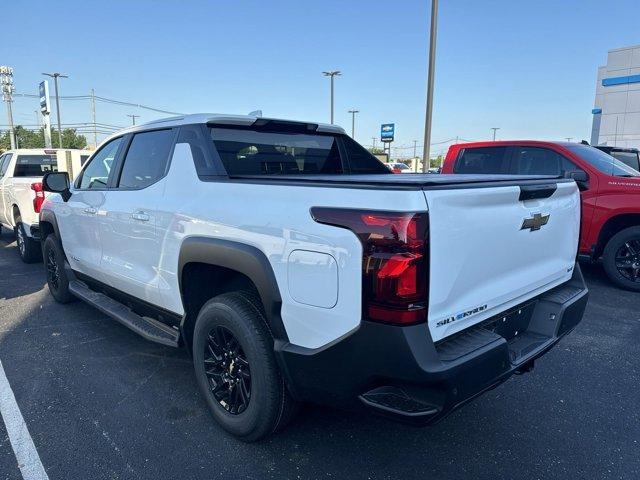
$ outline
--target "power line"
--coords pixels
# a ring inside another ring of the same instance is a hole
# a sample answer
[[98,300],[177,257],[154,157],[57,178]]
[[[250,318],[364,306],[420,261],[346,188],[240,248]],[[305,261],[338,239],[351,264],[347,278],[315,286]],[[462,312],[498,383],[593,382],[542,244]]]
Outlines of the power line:
[[[174,115],[184,115],[184,113],[175,112],[140,104],[97,96],[94,97],[96,101],[124,106],[134,107],[146,110]],[[73,95],[71,96],[59,96],[60,100],[92,100],[92,95]],[[23,93],[18,93],[13,96],[32,98],[39,98],[40,95]]]

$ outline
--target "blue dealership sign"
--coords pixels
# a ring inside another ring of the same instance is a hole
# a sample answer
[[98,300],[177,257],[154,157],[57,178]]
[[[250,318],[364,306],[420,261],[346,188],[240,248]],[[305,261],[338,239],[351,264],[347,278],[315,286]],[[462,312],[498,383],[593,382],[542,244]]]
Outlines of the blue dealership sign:
[[392,124],[382,124],[381,127],[381,133],[380,137],[382,142],[394,142],[395,124],[391,123]]

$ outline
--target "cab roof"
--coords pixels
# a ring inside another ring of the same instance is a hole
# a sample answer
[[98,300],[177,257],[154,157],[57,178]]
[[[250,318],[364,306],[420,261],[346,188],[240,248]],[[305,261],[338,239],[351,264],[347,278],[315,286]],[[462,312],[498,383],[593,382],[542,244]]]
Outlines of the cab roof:
[[197,113],[188,115],[169,117],[129,127],[119,131],[110,137],[119,136],[123,134],[143,131],[156,128],[171,127],[193,124],[206,124],[229,125],[251,126],[257,122],[261,123],[274,122],[284,124],[306,125],[310,127],[310,131],[316,131],[328,133],[344,134],[345,130],[338,126],[324,123],[295,121],[284,119],[269,118],[250,115],[236,115],[209,113]]

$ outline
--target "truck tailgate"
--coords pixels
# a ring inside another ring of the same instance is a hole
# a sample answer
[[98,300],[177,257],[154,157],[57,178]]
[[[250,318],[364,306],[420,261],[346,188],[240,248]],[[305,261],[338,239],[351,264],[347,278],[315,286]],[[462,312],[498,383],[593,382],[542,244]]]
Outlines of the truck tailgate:
[[433,341],[437,341],[502,312],[570,279],[576,259],[580,220],[580,198],[575,182],[549,182],[557,189],[548,197],[527,199],[530,195],[521,196],[522,187],[518,185],[492,186],[477,188],[425,189],[424,194],[429,208],[430,230],[430,284],[428,322]]

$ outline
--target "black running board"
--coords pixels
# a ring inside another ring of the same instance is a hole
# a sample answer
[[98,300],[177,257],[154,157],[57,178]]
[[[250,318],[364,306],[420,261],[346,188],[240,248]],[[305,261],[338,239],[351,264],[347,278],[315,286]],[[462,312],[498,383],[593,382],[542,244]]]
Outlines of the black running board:
[[173,347],[178,347],[179,343],[179,332],[168,326],[156,320],[147,317],[143,317],[133,312],[130,308],[103,294],[92,290],[79,280],[73,280],[69,282],[69,290],[75,296],[88,303],[107,315],[113,318],[136,333],[148,340],[165,345]]

